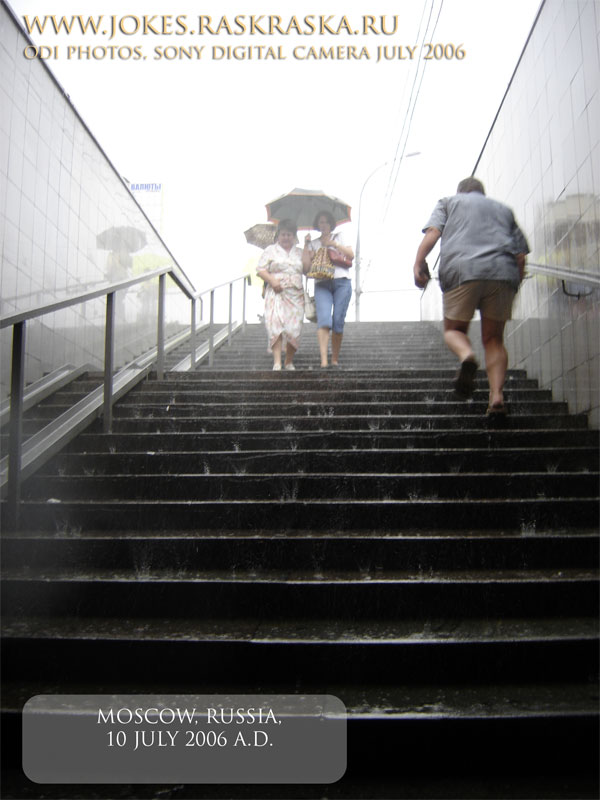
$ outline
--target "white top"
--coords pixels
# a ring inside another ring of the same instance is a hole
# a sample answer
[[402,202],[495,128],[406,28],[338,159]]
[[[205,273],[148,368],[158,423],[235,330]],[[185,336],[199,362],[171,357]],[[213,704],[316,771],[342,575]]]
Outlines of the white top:
[[297,245],[293,245],[288,253],[280,244],[276,243],[265,248],[259,259],[256,271],[265,269],[272,273],[278,273],[286,277],[285,285],[289,285],[298,288],[302,288],[302,277],[303,273],[302,258],[302,251]]

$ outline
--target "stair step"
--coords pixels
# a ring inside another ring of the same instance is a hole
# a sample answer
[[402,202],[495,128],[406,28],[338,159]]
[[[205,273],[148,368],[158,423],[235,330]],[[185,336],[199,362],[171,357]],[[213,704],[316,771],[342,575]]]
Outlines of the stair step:
[[511,498],[499,497],[484,499],[426,499],[354,500],[320,499],[302,500],[282,499],[249,501],[229,499],[225,502],[206,500],[157,501],[152,499],[142,500],[98,501],[23,502],[21,512],[22,524],[29,529],[76,530],[91,527],[103,530],[113,529],[116,519],[123,528],[154,530],[233,527],[247,529],[260,529],[266,525],[285,531],[305,528],[316,521],[323,529],[354,530],[375,527],[382,531],[450,528],[460,530],[475,528],[496,528],[501,519],[506,529],[514,531],[545,528],[553,525],[565,528],[569,526],[592,527],[597,523],[598,511],[597,496],[572,498]]
[[[25,568],[6,571],[2,589],[4,614],[25,616],[49,613],[53,616],[71,613],[74,603],[79,616],[118,616],[125,609],[135,609],[136,616],[194,618],[199,612],[208,617],[238,618],[252,608],[259,618],[318,618],[336,616],[342,619],[368,619],[374,616],[387,620],[402,617],[434,618],[442,607],[449,616],[478,617],[522,617],[524,607],[530,616],[595,616],[598,605],[598,576],[595,568],[505,570],[492,569],[420,571],[368,571],[276,570],[192,570],[182,562],[179,569],[149,569],[142,564],[138,569],[103,570],[92,566],[86,570],[61,568],[32,572]],[[581,662],[580,668],[587,669],[589,663]]]
[[396,474],[334,473],[264,473],[242,474],[220,473],[206,460],[196,463],[196,472],[189,474],[163,474],[159,473],[99,475],[83,475],[39,476],[29,481],[23,493],[23,500],[50,501],[59,497],[63,503],[75,500],[143,500],[150,494],[154,501],[201,500],[247,500],[252,502],[264,500],[305,501],[335,497],[337,502],[344,499],[374,501],[379,500],[458,499],[462,501],[497,498],[500,484],[507,497],[523,499],[549,497],[592,498],[598,486],[599,473],[503,473],[487,474],[465,473],[448,475],[443,473]]
[[124,472],[129,475],[153,474],[174,475],[203,469],[206,464],[212,473],[248,474],[265,473],[275,475],[312,472],[333,473],[343,467],[347,472],[412,474],[433,473],[515,473],[525,469],[528,473],[543,472],[551,474],[593,472],[598,466],[598,449],[593,447],[574,447],[566,451],[543,447],[533,449],[513,448],[486,450],[481,449],[457,448],[441,450],[431,448],[407,449],[304,449],[298,441],[293,451],[289,442],[286,450],[255,450],[241,449],[239,442],[237,450],[211,450],[204,447],[186,451],[128,451],[116,453],[92,451],[63,454],[46,465],[37,473],[38,479],[57,474],[75,476],[84,474],[97,476],[118,474]]
[[235,431],[218,430],[189,432],[157,431],[140,432],[120,431],[116,434],[83,433],[64,450],[65,454],[77,451],[94,459],[97,453],[126,453],[137,451],[153,454],[163,452],[216,452],[235,451],[243,452],[273,450],[309,451],[325,446],[330,450],[378,451],[382,449],[400,448],[405,454],[421,449],[445,451],[470,448],[492,454],[516,448],[526,451],[541,449],[554,451],[558,463],[567,448],[598,448],[598,435],[583,425],[575,429],[477,429],[470,427],[461,430],[440,428],[428,431],[400,430],[374,430],[364,429],[351,431],[337,430],[291,430],[288,422],[281,420],[277,436],[273,436],[273,430]]
[[[547,631],[535,635],[535,624],[523,622],[532,633],[500,636],[477,634],[477,627],[463,638],[446,639],[428,634],[425,639],[406,639],[394,631],[394,620],[390,620],[388,634],[370,633],[366,623],[362,640],[352,633],[343,638],[323,639],[323,635],[337,635],[319,620],[298,623],[306,632],[302,638],[286,637],[286,622],[252,633],[240,620],[214,620],[212,628],[194,620],[172,622],[176,636],[169,635],[155,620],[136,617],[130,620],[129,634],[119,620],[84,617],[74,627],[73,620],[26,618],[11,623],[3,644],[4,677],[18,676],[23,680],[36,678],[36,663],[46,663],[45,678],[73,682],[84,673],[86,680],[109,681],[167,679],[172,672],[168,662],[178,660],[177,680],[193,681],[201,663],[204,682],[234,681],[239,678],[238,665],[243,662],[246,681],[263,681],[267,662],[270,674],[285,676],[285,681],[361,683],[365,687],[386,682],[409,685],[450,682],[463,686],[486,682],[577,682],[587,678],[580,664],[586,664],[591,689],[597,663],[598,641],[585,626],[585,620],[573,624],[567,633]],[[442,679],[438,663],[444,663]]]
[[[467,416],[432,414],[394,416],[390,414],[366,415],[362,413],[335,415],[328,412],[317,413],[313,408],[308,415],[307,411],[293,416],[286,414],[279,417],[270,415],[268,411],[261,415],[222,416],[217,414],[201,417],[197,414],[186,417],[171,417],[160,412],[154,417],[135,418],[115,417],[112,430],[119,433],[136,432],[162,432],[177,431],[182,432],[273,431],[284,433],[306,430],[374,432],[387,430],[400,432],[405,431],[487,430],[491,429],[491,422],[484,416],[484,412]],[[546,414],[510,416],[505,420],[498,421],[504,429],[517,430],[574,430],[587,428],[587,419],[584,415]]]
[[[341,699],[346,707],[349,721],[404,719],[441,720],[464,719],[548,719],[565,715],[594,717],[597,698],[594,686],[573,683],[565,685],[522,685],[462,686],[446,685],[407,687],[394,684],[370,687],[335,685],[314,685],[302,687],[303,694],[331,694]],[[27,685],[25,692],[20,686],[6,686],[6,710],[20,711],[25,701],[36,694],[52,694],[54,687],[39,682]],[[256,694],[256,687],[240,683],[236,686],[219,684],[210,686],[206,693],[223,694]],[[63,694],[95,694],[94,688],[82,682],[65,687]],[[118,694],[145,694],[143,685],[133,683],[129,686],[120,684]],[[282,694],[281,687],[266,684],[260,687],[260,694]],[[168,694],[173,692],[165,684],[152,687],[151,694]]]
[[540,530],[530,533],[508,534],[498,530],[453,532],[445,531],[385,535],[370,531],[351,534],[336,534],[318,531],[295,531],[291,537],[275,531],[197,531],[151,535],[113,529],[106,531],[87,531],[74,535],[42,531],[3,538],[2,558],[5,569],[26,569],[33,576],[36,569],[67,567],[83,570],[93,567],[103,569],[126,569],[148,575],[156,568],[180,570],[183,563],[187,569],[249,570],[300,569],[318,571],[357,570],[367,578],[385,570],[410,570],[420,575],[443,569],[466,569],[473,568],[518,569],[524,567],[560,571],[564,568],[585,567],[598,563],[599,542],[595,530],[560,533]]
[[[426,404],[456,402],[451,388],[400,388],[392,390],[354,389],[348,387],[343,390],[292,389],[277,391],[278,400],[285,398],[294,404],[338,403],[347,399],[372,404],[395,402],[422,402]],[[119,409],[130,406],[140,407],[149,406],[177,406],[192,407],[208,403],[212,404],[251,403],[269,403],[268,392],[261,389],[238,389],[206,390],[183,391],[180,387],[175,391],[151,392],[147,390],[129,393],[119,405]],[[504,392],[507,402],[552,402],[549,390],[520,388]],[[482,402],[487,401],[486,391],[475,391],[474,399]]]
[[3,635],[8,639],[94,640],[180,642],[186,644],[203,643],[246,643],[270,645],[291,644],[297,645],[353,647],[362,644],[398,645],[419,647],[434,644],[462,645],[486,643],[599,641],[598,626],[593,618],[452,619],[402,620],[350,620],[330,619],[279,621],[248,619],[218,619],[160,620],[135,617],[68,619],[61,617],[10,617],[5,615],[3,622]]

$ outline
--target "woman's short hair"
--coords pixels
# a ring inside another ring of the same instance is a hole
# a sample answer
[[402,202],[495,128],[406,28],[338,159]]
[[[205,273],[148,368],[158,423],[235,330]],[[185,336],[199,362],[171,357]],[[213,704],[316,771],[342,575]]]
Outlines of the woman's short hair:
[[481,181],[474,177],[470,176],[459,183],[457,189],[457,193],[466,193],[477,192],[485,195],[484,187]]
[[297,225],[293,220],[289,219],[283,219],[278,223],[275,236],[276,241],[281,232],[290,232],[297,236]]
[[313,223],[313,230],[319,230],[318,222],[321,217],[325,217],[332,231],[336,228],[336,221],[333,215],[329,211],[323,210],[318,213],[315,217]]

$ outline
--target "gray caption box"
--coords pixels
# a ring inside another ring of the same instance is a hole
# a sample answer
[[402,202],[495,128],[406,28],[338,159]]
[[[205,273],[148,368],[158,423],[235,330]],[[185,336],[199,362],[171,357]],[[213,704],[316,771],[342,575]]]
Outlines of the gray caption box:
[[332,783],[342,778],[346,768],[346,707],[334,695],[36,695],[23,708],[23,770],[29,779],[38,783]]

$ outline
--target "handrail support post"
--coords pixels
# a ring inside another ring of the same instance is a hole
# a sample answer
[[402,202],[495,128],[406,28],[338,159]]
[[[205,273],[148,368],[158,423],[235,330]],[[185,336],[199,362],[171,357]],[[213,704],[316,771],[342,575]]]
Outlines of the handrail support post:
[[13,325],[13,337],[11,375],[11,408],[9,439],[8,466],[8,491],[7,506],[8,528],[14,530],[18,530],[20,522],[22,439],[25,346],[25,320]]
[[233,309],[233,282],[229,282],[229,306],[228,329],[228,346],[231,347],[232,343],[232,331]]
[[105,344],[104,369],[104,392],[103,415],[103,429],[105,434],[111,433],[112,429],[113,382],[114,364],[114,339],[115,317],[115,292],[107,293],[106,301]]
[[191,303],[191,371],[195,371],[196,363],[197,336],[196,327],[196,318],[197,302],[195,298],[192,298]]
[[212,367],[214,362],[214,327],[213,329],[214,321],[214,288],[210,292],[210,304],[209,337],[209,367]]
[[164,380],[165,357],[164,353],[165,343],[165,300],[166,274],[159,275],[158,302],[158,313],[157,336],[157,379],[161,381]]

